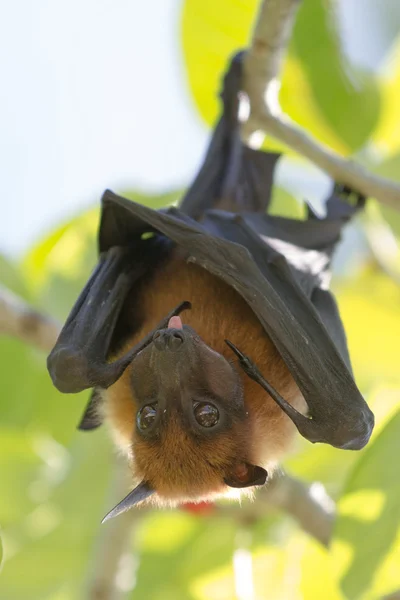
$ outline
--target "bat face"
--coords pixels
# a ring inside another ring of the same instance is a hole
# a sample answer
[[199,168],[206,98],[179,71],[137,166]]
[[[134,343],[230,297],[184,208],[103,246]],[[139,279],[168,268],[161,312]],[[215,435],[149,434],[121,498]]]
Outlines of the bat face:
[[245,407],[241,379],[231,363],[204,343],[198,334],[188,325],[183,326],[179,317],[172,317],[168,328],[157,331],[151,344],[142,351],[132,363],[130,384],[137,408],[133,447],[136,469],[141,478],[150,484],[160,497],[169,500],[198,499],[225,492],[226,486],[241,487],[251,486],[260,475],[249,462],[251,431],[251,421]]
[[[137,418],[137,430],[143,438],[150,439],[158,436],[169,413],[176,412],[194,434],[199,436],[210,435],[231,427],[235,418],[244,419],[243,393],[239,376],[230,363],[222,356],[208,347],[190,327],[182,325],[178,328],[167,328],[156,332],[152,343],[142,351],[132,363],[131,380],[133,394],[140,407]],[[180,317],[173,317],[179,322]]]

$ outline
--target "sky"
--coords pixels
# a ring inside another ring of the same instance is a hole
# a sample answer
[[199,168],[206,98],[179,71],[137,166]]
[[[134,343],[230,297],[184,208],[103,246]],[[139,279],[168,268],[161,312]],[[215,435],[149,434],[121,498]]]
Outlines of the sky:
[[[196,171],[207,143],[208,132],[197,113],[187,87],[180,45],[179,22],[182,2],[175,0],[38,0],[14,0],[0,5],[0,157],[2,189],[0,231],[0,252],[18,257],[43,235],[66,219],[98,201],[106,187],[119,191],[128,188],[152,192],[161,192],[186,186]],[[356,63],[376,68],[386,52],[388,40],[396,34],[400,25],[400,11],[395,9],[397,0],[341,0],[340,11],[345,49]],[[279,176],[296,187],[303,178],[291,167],[288,172],[284,167]],[[326,186],[326,180],[310,168],[309,185]],[[391,10],[398,19],[382,19],[382,11]]]

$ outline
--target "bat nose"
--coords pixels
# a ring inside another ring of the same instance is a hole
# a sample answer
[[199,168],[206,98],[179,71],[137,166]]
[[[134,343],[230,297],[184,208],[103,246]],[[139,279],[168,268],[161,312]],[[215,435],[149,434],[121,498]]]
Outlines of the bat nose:
[[184,341],[184,336],[181,330],[169,328],[170,329],[160,330],[154,334],[153,339],[154,344],[157,350],[162,351],[175,351],[180,348]]

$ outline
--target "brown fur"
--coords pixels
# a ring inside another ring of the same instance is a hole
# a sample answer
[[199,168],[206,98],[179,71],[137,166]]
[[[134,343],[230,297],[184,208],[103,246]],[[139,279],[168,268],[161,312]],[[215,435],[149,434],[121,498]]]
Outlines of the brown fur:
[[[136,407],[130,384],[130,369],[128,368],[121,378],[105,392],[105,412],[118,446],[130,456],[134,474],[139,479],[144,478],[156,488],[160,496],[172,501],[176,499],[201,499],[213,494],[226,493],[227,488],[223,483],[223,474],[235,458],[271,469],[288,448],[295,431],[294,425],[262,388],[239,370],[243,384],[248,420],[237,430],[219,435],[199,443],[183,430],[177,416],[169,420],[167,430],[163,431],[161,443],[149,442],[138,436],[135,427]],[[200,267],[186,263],[182,256],[176,251],[172,259],[157,272],[154,277],[139,293],[139,310],[148,317],[140,330],[121,352],[130,347],[156,326],[169,310],[184,300],[192,301],[192,310],[181,315],[183,322],[195,329],[205,343],[229,360],[233,360],[233,354],[223,341],[229,338],[240,350],[251,358],[274,387],[299,410],[304,410],[305,403],[285,364],[246,302],[231,288]]]

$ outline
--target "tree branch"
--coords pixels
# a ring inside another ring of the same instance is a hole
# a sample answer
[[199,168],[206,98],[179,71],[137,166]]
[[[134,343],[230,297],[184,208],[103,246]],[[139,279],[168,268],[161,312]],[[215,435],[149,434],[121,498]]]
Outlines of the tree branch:
[[266,502],[286,513],[296,520],[303,530],[326,546],[328,546],[332,533],[336,509],[334,501],[329,497],[323,485],[315,482],[308,486],[298,479],[286,475],[277,476],[272,479],[271,484],[261,491],[261,498]]
[[390,594],[383,597],[382,600],[400,600],[400,590],[398,590]]
[[335,503],[327,494],[323,485],[319,483],[305,484],[301,481],[285,473],[281,473],[274,476],[269,483],[258,491],[254,502],[241,506],[233,505],[223,506],[224,513],[243,521],[252,521],[265,517],[268,511],[272,508],[278,509],[293,518],[303,530],[324,545],[328,546],[332,533],[335,516]]
[[380,202],[400,211],[400,186],[394,182],[373,174],[351,160],[343,158],[312,138],[309,134],[293,123],[287,116],[282,114],[279,106],[278,95],[280,85],[279,78],[283,58],[291,33],[299,0],[263,0],[256,23],[251,44],[246,55],[244,89],[249,97],[251,110],[249,118],[243,128],[244,140],[251,140],[251,133],[260,130],[271,135],[311,161],[331,176],[336,182],[345,184],[366,197],[374,197]]
[[0,285],[0,334],[8,335],[19,339],[32,345],[41,350],[46,352],[50,351],[57,339],[60,329],[59,324],[54,320],[42,314],[4,287]]
[[400,285],[400,249],[397,240],[390,227],[379,214],[374,214],[373,218],[364,215],[363,224],[363,229],[368,245],[373,257],[380,269],[398,285]]

